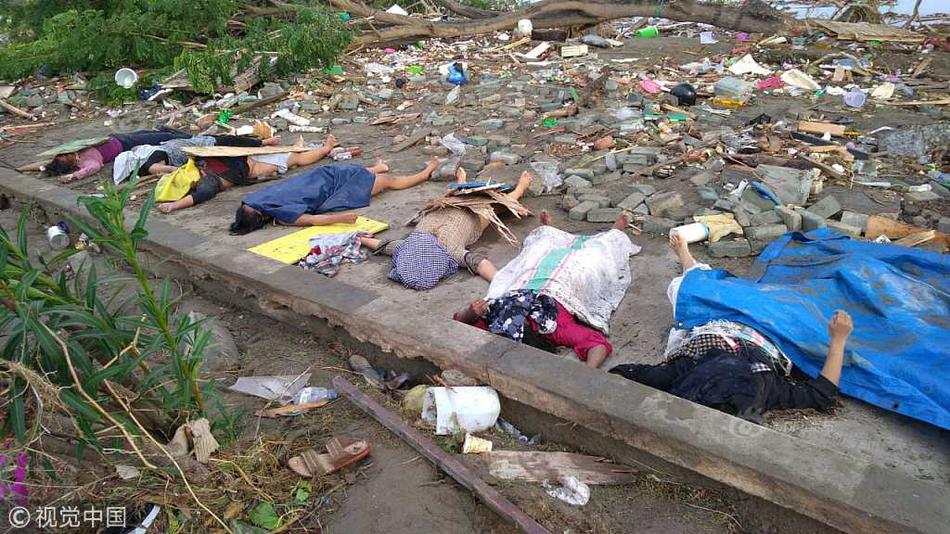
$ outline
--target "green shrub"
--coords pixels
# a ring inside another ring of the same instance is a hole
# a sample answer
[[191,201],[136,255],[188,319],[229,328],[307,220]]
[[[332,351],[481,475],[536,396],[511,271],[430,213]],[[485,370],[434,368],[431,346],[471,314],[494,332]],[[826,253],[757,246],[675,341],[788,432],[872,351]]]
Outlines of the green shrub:
[[[62,2],[54,0],[39,0],[16,5],[0,4],[0,17],[7,17],[6,32],[12,41],[0,49],[0,79],[16,79],[34,74],[41,69],[48,75],[81,72],[113,71],[122,66],[150,69],[184,68],[197,92],[211,93],[217,85],[230,82],[231,68],[236,62],[247,67],[254,64],[250,59],[259,52],[274,52],[266,56],[276,61],[260,61],[263,76],[283,75],[332,64],[351,41],[351,31],[333,11],[305,2],[292,3],[275,16],[243,16],[241,9],[257,3],[234,0],[108,0],[96,2]],[[229,26],[229,20],[243,19],[243,25]]]

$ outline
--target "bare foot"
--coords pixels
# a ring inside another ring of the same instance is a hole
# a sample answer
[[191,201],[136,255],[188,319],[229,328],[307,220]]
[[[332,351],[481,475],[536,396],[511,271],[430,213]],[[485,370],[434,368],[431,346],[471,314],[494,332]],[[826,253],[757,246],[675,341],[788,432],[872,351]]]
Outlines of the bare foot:
[[525,189],[529,187],[533,179],[532,174],[526,170],[521,175],[518,182],[518,187]]
[[695,265],[697,263],[691,254],[688,248],[688,243],[680,236],[678,232],[671,232],[669,238],[670,246],[676,254],[682,267],[684,272]]
[[324,148],[328,148],[331,149],[336,147],[338,143],[334,135],[330,134],[329,133],[324,143]]
[[546,210],[542,210],[539,214],[539,220],[542,225],[546,226],[550,226],[552,222],[551,214]]
[[628,216],[627,216],[626,212],[621,211],[614,223],[613,228],[621,231],[625,231],[629,224]]
[[459,184],[463,184],[467,183],[467,173],[463,167],[459,166],[457,169],[455,174],[456,178],[456,182]]
[[267,146],[274,146],[279,145],[281,141],[281,137],[279,136],[275,136],[262,140],[262,145]]

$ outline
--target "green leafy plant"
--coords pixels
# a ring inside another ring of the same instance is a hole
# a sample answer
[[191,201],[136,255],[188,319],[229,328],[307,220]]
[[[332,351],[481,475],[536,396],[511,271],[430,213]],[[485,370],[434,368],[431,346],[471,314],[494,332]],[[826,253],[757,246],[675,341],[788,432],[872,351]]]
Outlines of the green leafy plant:
[[[114,445],[104,436],[115,437],[117,429],[134,450],[143,430],[155,436],[168,437],[180,423],[209,413],[209,401],[218,403],[213,381],[200,380],[200,369],[211,340],[210,332],[185,314],[175,319],[175,302],[168,279],[155,289],[138,256],[138,246],[147,235],[146,222],[154,201],[148,198],[133,226],[127,227],[124,210],[134,186],[120,192],[107,183],[104,195],[80,198],[92,221],[72,220],[69,224],[103,249],[130,274],[102,276],[95,267],[78,266],[71,274],[63,265],[76,250],[68,250],[46,259],[30,251],[26,230],[26,213],[19,219],[15,236],[0,228],[0,331],[3,335],[0,350],[0,380],[3,384],[4,417],[0,431],[22,443],[38,438],[43,409],[57,410],[71,419],[84,444],[96,448]],[[131,281],[138,295],[122,299],[120,291],[110,287],[118,280]],[[223,423],[233,428],[234,420]]]
[[[210,94],[221,84],[231,82],[232,67],[257,68],[264,77],[283,75],[332,64],[351,41],[351,31],[333,11],[311,2],[281,3],[272,16],[253,16],[253,9],[263,9],[255,2],[232,0],[107,0],[93,2],[75,2],[48,0],[42,2],[0,3],[0,17],[9,21],[6,31],[11,40],[6,46],[0,46],[0,79],[14,79],[31,75],[41,70],[47,74],[112,71],[124,66],[148,69],[184,68],[194,90]],[[141,81],[137,89],[148,85]]]

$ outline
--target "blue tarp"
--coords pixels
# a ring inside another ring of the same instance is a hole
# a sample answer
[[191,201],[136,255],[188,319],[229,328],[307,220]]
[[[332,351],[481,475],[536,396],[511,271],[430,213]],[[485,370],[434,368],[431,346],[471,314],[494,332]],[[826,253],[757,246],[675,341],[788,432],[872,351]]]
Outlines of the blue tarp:
[[846,310],[853,318],[854,330],[847,344],[840,386],[841,392],[885,409],[919,419],[950,430],[950,257],[939,253],[894,245],[859,242],[825,228],[805,234],[790,233],[768,246],[755,265],[762,274],[756,279],[738,278],[722,270],[692,270],[685,277],[677,299],[676,320],[688,328],[716,319],[728,319],[754,327],[774,341],[805,373],[816,377],[823,365],[829,339],[827,323],[836,309]]

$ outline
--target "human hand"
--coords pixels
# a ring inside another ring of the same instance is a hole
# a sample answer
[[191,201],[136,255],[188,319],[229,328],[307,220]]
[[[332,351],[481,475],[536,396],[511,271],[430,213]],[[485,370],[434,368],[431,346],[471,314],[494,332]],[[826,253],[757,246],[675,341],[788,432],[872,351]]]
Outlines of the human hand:
[[484,317],[487,312],[488,308],[488,302],[484,299],[477,299],[471,303],[470,307],[477,317]]
[[161,213],[166,214],[170,213],[173,211],[171,202],[167,202],[165,203],[161,203],[157,205],[157,208]]
[[846,312],[842,310],[837,310],[831,319],[828,324],[828,329],[831,339],[842,341],[847,339],[850,335],[853,329],[853,322],[851,316]]

